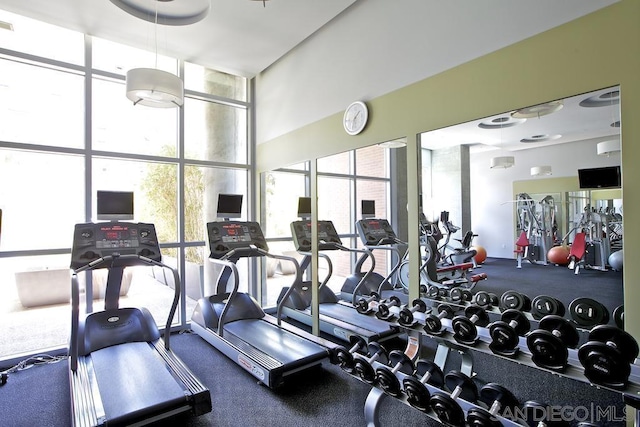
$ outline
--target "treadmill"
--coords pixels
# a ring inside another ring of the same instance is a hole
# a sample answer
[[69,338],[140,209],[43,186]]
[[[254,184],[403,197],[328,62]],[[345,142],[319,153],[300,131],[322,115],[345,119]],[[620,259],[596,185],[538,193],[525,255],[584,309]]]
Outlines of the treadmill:
[[[361,314],[355,309],[356,293],[352,302],[340,301],[326,284],[331,274],[330,272],[319,286],[319,327],[321,331],[349,342],[352,336],[362,337],[367,342],[380,341],[399,336],[401,332],[399,328],[375,317]],[[282,290],[278,303],[278,315],[284,315],[305,325],[311,325],[312,320],[311,307],[311,282],[307,282],[299,278],[293,285]],[[360,280],[362,284],[372,272],[375,267],[375,260],[370,251],[344,247],[332,221],[318,221],[319,251],[340,250],[352,253],[361,253],[371,259],[371,267]],[[311,240],[311,220],[298,220],[291,224],[294,243],[296,250],[304,256],[302,263],[302,271],[306,269],[310,262]],[[329,270],[331,273],[331,262],[328,256],[320,254],[329,264]]]
[[[296,258],[269,253],[267,244],[259,224],[255,222],[225,220],[206,224],[211,252],[209,261],[220,267],[216,284],[217,294],[199,299],[191,319],[192,330],[268,387],[274,389],[281,385],[289,375],[318,366],[325,360],[335,361],[335,344],[306,332],[265,313],[255,299],[248,294],[238,291],[239,277],[236,262],[241,258],[268,257],[291,262],[295,265],[297,281],[302,276]],[[233,289],[228,293],[225,288],[230,279],[233,283]]]
[[[180,281],[176,270],[160,262],[161,256],[154,224],[124,222],[81,223],[75,226],[71,260],[72,276],[72,319],[69,349],[69,370],[72,426],[95,426],[144,425],[182,413],[196,416],[212,411],[210,392],[170,349],[170,329],[180,296]],[[174,276],[175,293],[162,339],[154,318],[146,308],[119,308],[119,297],[124,268],[133,266],[158,266],[170,270]],[[108,269],[104,311],[80,315],[80,291],[78,275],[83,272],[90,272],[97,269]]]

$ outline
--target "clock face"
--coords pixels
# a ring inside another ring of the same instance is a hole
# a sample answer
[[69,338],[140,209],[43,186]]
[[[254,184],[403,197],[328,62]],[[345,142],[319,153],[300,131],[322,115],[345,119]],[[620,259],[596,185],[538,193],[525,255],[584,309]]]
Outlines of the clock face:
[[360,101],[356,101],[348,106],[344,114],[343,121],[344,128],[347,133],[351,135],[355,135],[361,132],[367,124],[368,116],[368,109],[365,103]]

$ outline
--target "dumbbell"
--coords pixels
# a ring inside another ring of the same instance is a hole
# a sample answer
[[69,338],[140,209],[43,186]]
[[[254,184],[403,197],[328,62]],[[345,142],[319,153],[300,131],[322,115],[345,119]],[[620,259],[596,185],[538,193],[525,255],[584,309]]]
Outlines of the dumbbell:
[[432,361],[425,359],[420,359],[415,363],[416,369],[414,373],[415,377],[411,376],[405,377],[403,381],[403,388],[407,398],[407,402],[412,406],[422,411],[428,410],[429,406],[430,393],[425,385],[430,384],[435,387],[440,388],[444,385],[444,375],[440,367]]
[[395,296],[391,296],[384,302],[378,304],[376,313],[376,317],[382,320],[389,320],[393,316],[390,311],[390,307],[399,306],[402,304],[399,298]]
[[563,371],[567,365],[568,355],[568,348],[575,348],[579,341],[579,335],[574,325],[566,319],[560,316],[554,315],[547,315],[539,321],[538,329],[534,330],[526,335],[527,345],[532,354],[532,361],[538,366],[558,371]]
[[406,306],[400,310],[399,316],[398,323],[403,326],[410,327],[415,325],[413,313],[418,312],[424,313],[427,311],[427,307],[426,303],[422,300],[418,298],[413,301],[410,308]]
[[624,329],[624,305],[619,305],[614,309],[613,314],[614,321],[617,327],[621,329]]
[[438,315],[430,314],[425,319],[424,331],[432,335],[439,336],[445,333],[442,327],[441,319],[446,318],[452,318],[454,314],[453,308],[447,304],[441,304],[437,307]]
[[505,410],[505,408],[513,408],[517,406],[518,402],[512,393],[504,387],[495,383],[489,383],[481,388],[479,400],[487,404],[490,409],[488,411],[479,407],[475,407],[468,410],[467,415],[467,422],[469,426],[474,427],[497,426],[503,425],[496,419],[496,415],[501,415]]
[[353,372],[354,365],[354,361],[353,354],[357,353],[361,353],[366,350],[367,344],[365,340],[360,336],[352,335],[350,338],[350,342],[352,346],[349,350],[342,346],[339,346],[335,351],[337,363],[344,370],[349,373]]
[[535,401],[528,401],[523,404],[522,416],[524,417],[524,423],[530,427],[569,427],[569,422],[561,419],[554,419],[558,417],[552,415],[548,406]]
[[575,298],[569,305],[569,312],[572,319],[579,327],[590,328],[597,325],[603,325],[609,323],[609,311],[603,304],[593,299],[592,298]]
[[376,377],[377,385],[386,393],[392,396],[396,397],[400,396],[402,391],[400,383],[396,375],[397,372],[401,372],[406,374],[411,375],[415,369],[413,362],[402,350],[394,350],[389,353],[389,365],[393,367],[390,368],[386,366],[379,367],[376,371]]
[[473,298],[473,302],[477,305],[481,307],[491,308],[495,306],[499,305],[499,299],[496,294],[485,291],[478,291]]
[[521,311],[529,311],[531,308],[531,301],[529,297],[521,293],[514,290],[509,290],[502,294],[499,304],[501,311],[509,309],[515,309]]
[[463,289],[459,287],[455,287],[449,291],[449,298],[451,302],[463,304],[463,303],[471,301],[473,299],[473,295],[471,293],[468,289]]
[[565,316],[565,307],[563,303],[557,299],[553,297],[546,295],[539,295],[534,298],[531,303],[531,314],[535,320],[541,320],[544,316],[549,315],[554,315]]
[[631,366],[638,355],[639,350],[637,341],[628,333],[612,325],[601,325],[595,327],[590,331],[588,341],[579,348],[578,357],[584,368],[584,375],[593,383],[617,389],[626,388],[631,370]]
[[363,381],[369,384],[375,384],[376,380],[376,373],[371,365],[374,361],[380,361],[380,363],[387,363],[387,352],[378,342],[371,342],[368,346],[370,357],[356,354],[354,360],[354,370]]
[[530,330],[530,323],[527,317],[521,311],[510,309],[503,312],[500,320],[494,322],[489,325],[489,331],[492,341],[489,347],[492,352],[496,354],[508,357],[513,357],[519,352],[519,338]]
[[465,426],[465,414],[461,407],[455,400],[459,398],[472,403],[476,402],[478,395],[477,387],[471,378],[459,371],[451,371],[445,375],[445,386],[452,391],[450,395],[440,392],[435,392],[429,400],[429,404],[438,418],[443,424],[451,426]]
[[359,298],[356,303],[355,307],[358,312],[362,314],[368,314],[371,310],[370,303],[376,301],[380,300],[380,296],[377,292],[373,292],[368,296]]
[[477,326],[486,326],[489,322],[489,318],[484,308],[474,305],[472,305],[465,308],[464,316],[460,315],[453,318],[452,321],[452,327],[454,334],[454,339],[460,343],[470,346],[476,345],[477,339]]

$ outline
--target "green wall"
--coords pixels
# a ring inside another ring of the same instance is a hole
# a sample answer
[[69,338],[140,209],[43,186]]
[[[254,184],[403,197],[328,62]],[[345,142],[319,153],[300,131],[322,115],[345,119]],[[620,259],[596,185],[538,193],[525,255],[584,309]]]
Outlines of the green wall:
[[[625,214],[624,230],[626,236],[640,236],[640,222],[628,219],[640,217],[640,192],[632,186],[640,180],[640,168],[633,166],[634,159],[640,159],[640,121],[635,117],[640,111],[640,0],[621,0],[620,2],[584,17],[375,99],[367,100],[370,111],[370,122],[365,131],[357,136],[349,136],[342,129],[342,112],[257,146],[256,166],[259,172],[401,137],[408,136],[407,165],[410,220],[417,224],[417,134],[424,132],[540,103],[619,84],[621,88],[623,195]],[[625,304],[628,308],[640,300],[640,290],[633,279],[640,275],[640,263],[634,263],[628,250],[624,259]],[[625,316],[628,330],[640,339],[640,311],[628,310]],[[417,233],[410,234],[409,245],[417,246]]]

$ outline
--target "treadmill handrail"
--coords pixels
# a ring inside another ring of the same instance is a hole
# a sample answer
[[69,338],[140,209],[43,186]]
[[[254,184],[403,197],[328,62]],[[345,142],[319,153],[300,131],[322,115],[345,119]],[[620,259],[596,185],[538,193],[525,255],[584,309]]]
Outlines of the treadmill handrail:
[[165,326],[163,341],[166,350],[170,350],[170,339],[171,327],[179,301],[181,290],[181,285],[179,276],[177,270],[163,263],[138,254],[115,254],[104,256],[90,262],[72,271],[72,326],[70,347],[71,365],[74,372],[77,368],[78,350],[77,337],[79,325],[79,282],[77,278],[77,274],[85,271],[91,271],[105,266],[105,264],[114,265],[116,260],[120,259],[125,260],[139,260],[146,264],[168,269],[173,273],[174,279],[174,296]]
[[[287,301],[289,297],[295,289],[295,283],[302,283],[302,270],[298,268],[300,271],[300,276],[299,281],[293,282],[291,286],[289,286],[287,290],[280,300],[281,301],[277,304],[276,317],[278,325],[281,325],[281,317],[284,305]],[[332,275],[333,271],[332,263],[329,256],[325,254],[319,252],[318,256],[325,258],[328,264],[328,273],[325,278],[320,284],[318,288],[320,290],[329,280]],[[298,252],[306,257],[310,257],[312,253],[308,252]],[[314,282],[312,281],[312,287]]]
[[[237,293],[239,284],[239,277],[236,265],[232,260],[237,253],[246,253],[247,248],[238,248],[238,252],[234,249],[225,254],[223,258],[219,259],[209,257],[212,262],[220,264],[231,269],[234,279],[234,287],[231,292],[219,318],[218,325],[218,335],[222,336],[222,327],[224,318],[233,299]],[[302,274],[298,260],[294,257],[277,254],[273,254],[260,248],[250,245],[251,253],[275,259],[283,260],[293,262],[295,269],[295,275],[294,280],[289,288],[289,292],[293,288],[293,284],[297,283],[302,281]],[[277,312],[277,324],[281,327],[281,305],[279,304]],[[241,255],[247,257],[255,257],[255,255]]]

